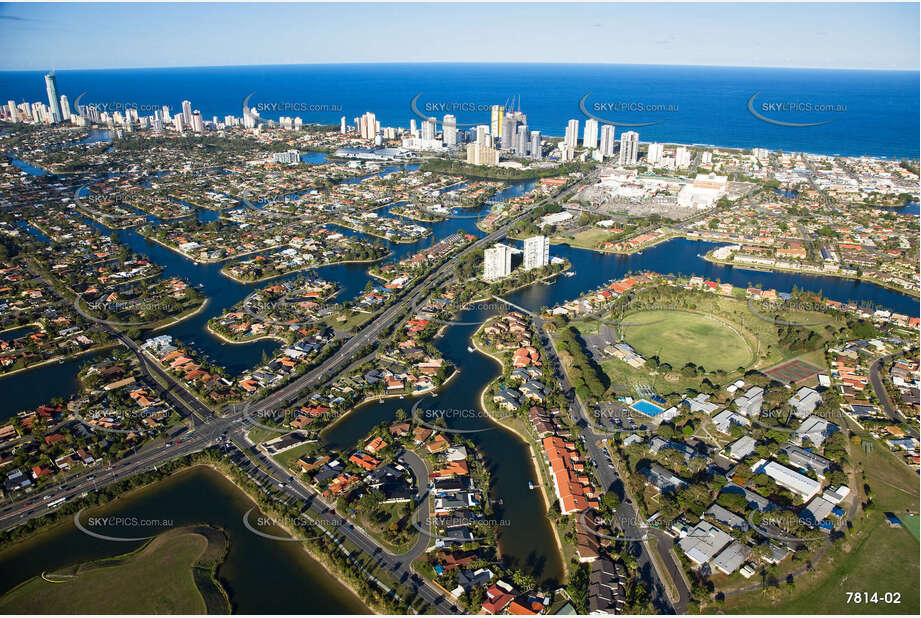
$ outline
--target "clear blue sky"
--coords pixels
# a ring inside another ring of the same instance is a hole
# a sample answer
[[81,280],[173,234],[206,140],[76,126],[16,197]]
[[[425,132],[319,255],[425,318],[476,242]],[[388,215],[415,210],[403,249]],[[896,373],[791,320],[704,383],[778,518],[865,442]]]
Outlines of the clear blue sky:
[[358,62],[595,62],[645,64],[806,67],[876,69],[919,69],[919,4],[315,4],[36,4],[0,3],[0,69],[62,69]]

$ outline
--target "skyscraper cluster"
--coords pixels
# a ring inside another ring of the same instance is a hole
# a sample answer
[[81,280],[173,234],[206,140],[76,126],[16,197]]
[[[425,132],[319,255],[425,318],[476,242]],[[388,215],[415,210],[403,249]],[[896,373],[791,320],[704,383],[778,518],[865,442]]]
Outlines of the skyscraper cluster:
[[[539,132],[530,131],[527,122],[527,115],[520,110],[520,98],[517,104],[517,110],[513,99],[512,107],[493,106],[493,120],[497,122],[501,116],[498,126],[498,134],[493,129],[492,136],[499,139],[500,150],[524,157],[529,155],[539,159],[541,155],[539,142],[540,138]],[[536,148],[531,147],[536,144]]]

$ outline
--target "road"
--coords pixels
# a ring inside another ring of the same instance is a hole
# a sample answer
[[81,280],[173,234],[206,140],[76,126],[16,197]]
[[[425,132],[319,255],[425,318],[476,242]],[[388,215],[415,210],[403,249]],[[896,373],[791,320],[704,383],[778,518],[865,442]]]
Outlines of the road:
[[[907,423],[907,420],[896,407],[892,404],[885,386],[881,372],[882,366],[902,354],[898,353],[876,359],[870,366],[869,371],[869,380],[882,409],[893,422],[898,423]],[[919,432],[909,424],[907,426],[907,433],[916,439],[919,439]]]
[[[137,356],[141,370],[159,390],[159,395],[184,416],[193,420],[196,427],[174,444],[155,441],[144,445],[141,449],[100,471],[87,470],[68,478],[66,482],[29,494],[28,498],[7,504],[0,511],[0,529],[9,529],[48,512],[46,503],[62,498],[70,500],[82,494],[155,468],[172,459],[193,453],[218,444],[230,433],[244,439],[243,412],[235,407],[226,415],[217,415],[160,366],[146,357],[136,342],[107,324],[99,324]],[[408,310],[420,303],[429,292],[452,276],[455,260],[449,260],[417,282],[405,296],[378,316],[316,368],[250,406],[253,411],[269,411],[285,404],[304,390],[336,375],[343,363],[353,363],[355,354],[365,346],[376,341],[379,334],[394,323]],[[401,555],[388,554],[380,545],[350,524],[344,524],[337,531],[354,543],[369,559],[385,566],[397,575],[401,582],[411,587],[440,613],[457,613],[457,608],[436,588],[411,571],[410,564],[421,553],[429,539],[421,539],[411,551]],[[467,246],[455,259],[502,239],[510,227],[534,209],[554,200],[565,199],[580,184],[591,180],[597,170],[580,182],[567,187],[556,196],[534,204],[499,228]],[[266,482],[282,483],[286,493],[303,501],[318,514],[329,508],[315,493],[299,483],[291,483],[269,476]],[[283,479],[289,476],[278,464],[257,450],[258,459]],[[407,463],[417,474],[419,464],[406,454]]]
[[638,514],[626,486],[618,476],[605,444],[606,436],[595,431],[584,406],[568,379],[552,340],[543,328],[543,320],[535,316],[534,323],[544,349],[550,358],[554,371],[582,433],[586,450],[595,467],[596,475],[604,491],[614,491],[620,499],[616,518],[626,539],[643,539],[633,542],[633,551],[639,572],[649,584],[653,603],[659,611],[670,613],[685,613],[690,599],[690,593],[680,572],[680,563],[670,550],[671,546],[664,546],[659,553],[677,589],[678,601],[672,604],[650,552],[647,536],[648,529]]
[[417,281],[408,293],[378,316],[344,344],[330,357],[319,366],[250,406],[253,413],[265,413],[290,404],[296,395],[305,389],[312,387],[337,374],[341,365],[353,358],[361,348],[376,341],[378,334],[393,324],[406,310],[419,304],[425,296],[451,276],[455,262],[472,252],[503,239],[510,227],[526,216],[531,211],[552,201],[563,200],[574,192],[577,186],[591,181],[598,174],[597,169],[582,180],[562,190],[557,196],[548,198],[534,204],[492,232],[470,244],[452,259],[446,262]]
[[[376,579],[368,569],[370,565],[386,569],[403,585],[408,587],[441,614],[455,614],[460,613],[452,598],[412,572],[411,563],[424,552],[431,538],[421,533],[417,542],[409,551],[398,555],[389,552],[340,514],[313,489],[292,476],[286,469],[254,445],[241,449],[240,445],[246,444],[244,426],[238,425],[231,434],[236,443],[234,447],[242,457],[230,457],[252,480],[277,489],[304,505],[302,512],[310,514],[311,518],[335,523],[325,526],[330,538],[346,539],[363,553],[364,563],[340,546],[352,562],[361,568],[367,577],[373,580],[383,589],[388,590],[387,585]],[[417,477],[417,499],[427,498],[427,475],[425,464],[413,453],[405,450],[400,456]],[[257,460],[260,466],[253,465],[253,459]]]

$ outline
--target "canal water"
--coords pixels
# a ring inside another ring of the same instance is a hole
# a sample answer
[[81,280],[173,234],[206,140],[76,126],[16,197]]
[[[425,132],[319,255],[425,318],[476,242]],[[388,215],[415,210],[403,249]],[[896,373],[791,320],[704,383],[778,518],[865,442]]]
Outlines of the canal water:
[[[182,472],[153,486],[136,491],[111,504],[84,512],[80,521],[96,533],[102,529],[88,525],[90,517],[122,517],[126,522],[135,517],[140,525],[155,520],[158,525],[107,526],[102,533],[113,537],[134,538],[161,533],[172,527],[205,522],[222,528],[229,535],[230,545],[225,561],[218,570],[218,578],[229,594],[234,613],[255,614],[366,614],[371,612],[357,597],[328,575],[321,565],[311,558],[299,543],[268,540],[253,534],[243,524],[243,514],[256,505],[244,493],[218,473],[208,468],[197,467]],[[68,565],[127,553],[142,543],[101,540],[82,533],[69,520],[0,552],[0,594],[33,577]],[[285,537],[283,530],[266,528],[269,534]],[[250,516],[250,522],[259,517],[257,509]]]
[[66,399],[78,391],[77,375],[84,363],[93,362],[94,355],[86,355],[66,360],[62,363],[56,362],[0,378],[0,390],[4,402],[0,406],[0,425],[21,411],[32,410],[57,398]]
[[[535,311],[568,300],[609,280],[633,272],[649,270],[666,274],[697,275],[739,286],[759,285],[787,292],[794,287],[820,292],[829,298],[843,302],[854,300],[917,316],[917,300],[875,285],[838,278],[745,270],[709,263],[701,257],[717,244],[683,239],[676,239],[630,256],[607,255],[560,245],[551,246],[551,255],[569,259],[575,276],[563,277],[507,295],[509,301]],[[528,490],[528,482],[537,482],[526,445],[517,436],[477,414],[447,415],[449,428],[480,431],[461,434],[475,443],[492,475],[492,499],[502,498],[502,504],[494,504],[496,519],[510,522],[498,529],[503,560],[512,568],[523,568],[548,584],[561,583],[563,568],[539,492]],[[116,232],[123,243],[164,267],[166,276],[180,275],[199,287],[210,300],[204,311],[164,331],[204,352],[209,359],[236,375],[251,368],[277,349],[277,342],[265,341],[246,344],[225,344],[205,330],[206,322],[266,283],[242,285],[220,275],[221,264],[196,264],[128,229]],[[449,326],[436,345],[460,372],[437,397],[426,398],[421,407],[437,410],[479,410],[479,397],[483,388],[501,371],[495,362],[466,348],[476,327],[498,311],[465,311],[457,321],[473,323]],[[323,434],[324,443],[331,449],[347,450],[379,423],[392,421],[398,408],[408,411],[416,400],[392,399],[358,408]],[[461,229],[482,237],[471,217],[486,213],[489,205],[477,209],[458,211],[458,218],[427,225],[433,234],[414,243],[388,244],[393,254],[388,260],[397,261]],[[368,264],[347,264],[317,268],[319,275],[337,283],[343,288],[335,300],[342,302],[354,298],[369,281]],[[35,403],[35,388],[16,388],[10,402],[13,410],[27,409],[47,400],[47,389],[41,401]],[[53,367],[23,374],[4,386],[19,382],[29,375],[40,382],[53,379],[67,385],[67,374],[49,376]],[[526,191],[534,182],[513,184],[493,199],[506,199]],[[257,607],[259,614],[275,611],[262,605]],[[107,234],[111,231],[101,225],[92,223]],[[188,499],[190,507],[201,499]],[[293,273],[277,281],[298,276]],[[240,590],[238,596],[251,593]],[[259,579],[262,574],[249,574]]]

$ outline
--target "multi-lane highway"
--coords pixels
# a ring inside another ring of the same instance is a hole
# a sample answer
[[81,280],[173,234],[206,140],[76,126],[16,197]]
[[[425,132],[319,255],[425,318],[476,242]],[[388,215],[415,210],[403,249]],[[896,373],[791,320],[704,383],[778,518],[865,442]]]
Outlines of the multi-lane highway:
[[[7,529],[48,512],[47,504],[62,498],[70,499],[161,465],[166,461],[225,443],[228,434],[237,438],[238,443],[245,442],[244,411],[234,407],[217,414],[199,400],[181,383],[156,363],[151,361],[134,341],[106,323],[99,326],[108,331],[137,356],[141,371],[158,387],[159,395],[185,417],[193,420],[195,427],[179,440],[169,444],[159,440],[146,444],[135,452],[103,469],[85,471],[69,478],[67,482],[29,495],[27,499],[7,504],[0,512],[0,529]],[[378,336],[412,308],[423,302],[426,296],[453,276],[454,260],[449,260],[421,279],[398,301],[386,309],[320,365],[294,381],[248,406],[254,412],[270,411],[294,401],[303,390],[320,384],[338,374],[344,365],[351,365],[362,348],[377,341]],[[375,541],[351,524],[344,523],[336,530],[362,551],[368,561],[384,566],[440,613],[457,613],[457,609],[449,597],[411,571],[411,562],[422,553],[431,538],[424,534],[409,552],[398,555],[389,553]],[[263,474],[265,482],[280,488],[287,494],[305,503],[306,507],[318,515],[332,512],[327,504],[311,489],[298,482],[290,482],[287,470],[255,448],[249,448],[245,460],[251,463],[254,456],[265,466],[255,474]],[[509,228],[535,208],[557,199],[561,200],[572,194],[575,185],[571,184],[555,197],[536,203],[494,231],[470,244],[455,259],[503,239]],[[407,452],[402,455],[405,463],[419,479],[417,500],[427,500],[425,466],[414,454]],[[582,182],[590,181],[593,173]],[[239,464],[249,466],[242,459]]]

